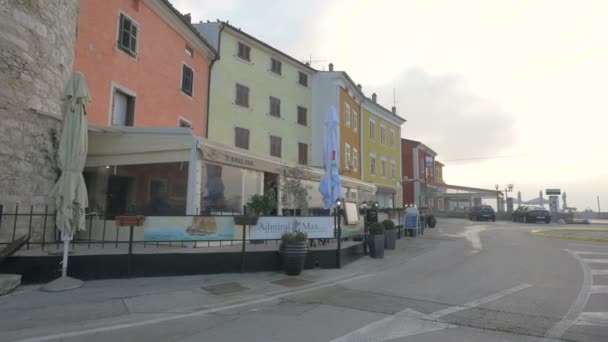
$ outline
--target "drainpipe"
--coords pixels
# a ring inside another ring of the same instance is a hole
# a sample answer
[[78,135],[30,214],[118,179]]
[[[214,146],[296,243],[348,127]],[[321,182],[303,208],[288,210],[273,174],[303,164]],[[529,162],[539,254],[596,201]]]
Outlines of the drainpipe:
[[211,86],[211,78],[212,68],[215,62],[220,59],[221,41],[221,34],[224,28],[224,24],[220,24],[220,28],[218,32],[218,37],[217,54],[215,58],[211,62],[209,65],[208,76],[208,81],[207,104],[207,112],[206,121],[205,134],[205,138],[208,138],[209,126],[210,108],[211,96],[210,98]]

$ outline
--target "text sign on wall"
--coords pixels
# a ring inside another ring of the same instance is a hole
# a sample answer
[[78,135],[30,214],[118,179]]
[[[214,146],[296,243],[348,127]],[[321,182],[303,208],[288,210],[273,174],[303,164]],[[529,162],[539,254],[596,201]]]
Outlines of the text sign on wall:
[[561,189],[546,189],[546,195],[561,195]]
[[301,217],[303,216],[293,217],[286,216],[280,217],[259,217],[257,225],[250,227],[250,240],[280,239],[283,233],[288,232],[299,231],[306,233],[309,238],[334,238],[334,219],[332,216],[324,217]]

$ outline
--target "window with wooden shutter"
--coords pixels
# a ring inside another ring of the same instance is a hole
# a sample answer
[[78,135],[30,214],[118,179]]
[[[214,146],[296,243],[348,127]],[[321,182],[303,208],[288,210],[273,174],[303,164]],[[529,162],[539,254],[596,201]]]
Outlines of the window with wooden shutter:
[[235,104],[236,104],[243,107],[249,108],[249,88],[245,86],[240,84],[236,84],[236,89]]
[[308,144],[302,143],[298,143],[298,160],[299,164],[306,165],[308,164]]
[[281,158],[281,138],[276,136],[270,136],[270,155],[274,157]]
[[129,18],[123,14],[120,14],[118,45],[119,48],[124,51],[133,56],[137,55],[137,48],[138,26]]
[[271,96],[269,99],[270,109],[270,115],[276,117],[281,117],[281,103],[280,99],[276,98]]
[[298,114],[297,119],[297,123],[304,126],[307,126],[307,109],[303,107],[299,106],[298,106],[297,110]]
[[250,133],[248,129],[241,128],[239,127],[235,127],[235,146],[239,148],[245,149],[249,150],[249,133]]

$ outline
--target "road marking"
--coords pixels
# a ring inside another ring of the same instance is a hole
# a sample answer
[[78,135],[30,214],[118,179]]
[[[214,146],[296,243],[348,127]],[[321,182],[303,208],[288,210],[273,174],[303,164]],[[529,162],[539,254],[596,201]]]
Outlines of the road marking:
[[546,338],[559,340],[568,329],[573,325],[584,308],[591,294],[590,290],[593,281],[593,277],[590,268],[577,253],[577,252],[566,249],[566,251],[574,257],[579,262],[583,269],[584,275],[583,284],[576,299],[562,319],[546,332],[545,336]]
[[464,304],[451,307],[426,315],[408,308],[393,315],[371,323],[359,329],[331,341],[332,342],[379,342],[397,339],[419,334],[440,330],[457,327],[437,320],[441,317],[488,303],[522,290],[531,286],[530,284],[522,284],[486,297],[480,298]]
[[453,237],[463,237],[467,239],[471,244],[473,248],[472,254],[478,253],[483,249],[483,245],[480,238],[479,234],[487,229],[487,226],[483,225],[472,225],[474,226],[467,227],[465,231],[461,233],[455,234],[444,234],[444,236]]
[[593,294],[595,294],[608,293],[608,286],[604,285],[592,285],[590,289],[590,293]]
[[542,229],[532,230],[529,234],[538,236],[563,239],[584,241],[601,242],[608,242],[608,239],[604,238],[581,237],[577,236],[557,234],[557,233],[562,232],[608,232],[608,230],[604,229],[583,229],[561,228],[552,228],[550,229]]
[[578,255],[608,255],[608,253],[604,252],[596,252],[590,251],[587,251],[583,252],[574,252]]
[[608,259],[584,259],[582,260],[586,263],[597,263],[606,264],[608,263]]
[[592,275],[608,275],[608,270],[590,270]]
[[581,312],[578,317],[575,323],[578,325],[595,325],[608,326],[608,312]]
[[441,317],[460,311],[472,308],[483,305],[527,288],[533,286],[529,284],[521,284],[514,287],[497,293],[489,296],[485,297],[466,303],[461,306],[455,306],[440,310],[427,316],[431,319],[438,319]]
[[54,340],[62,340],[68,338],[94,334],[144,326],[152,325],[169,321],[200,316],[212,313],[220,312],[247,306],[272,302],[284,297],[308,292],[327,287],[334,286],[340,284],[376,275],[372,273],[369,274],[360,274],[353,276],[342,277],[326,283],[318,284],[301,289],[293,291],[288,290],[282,293],[270,296],[230,305],[196,311],[184,314],[170,314],[158,318],[129,323],[124,323],[113,325],[87,329],[71,331],[71,332],[42,336],[28,338],[16,341],[14,342],[36,342]]

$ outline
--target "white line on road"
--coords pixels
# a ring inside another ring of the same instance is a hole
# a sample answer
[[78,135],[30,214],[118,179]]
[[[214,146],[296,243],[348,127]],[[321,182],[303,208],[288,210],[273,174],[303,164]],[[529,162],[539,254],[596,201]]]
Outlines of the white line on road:
[[573,325],[586,304],[590,296],[590,290],[593,280],[593,276],[589,267],[578,254],[578,251],[565,250],[578,260],[582,267],[584,274],[583,284],[575,301],[562,319],[546,332],[545,338],[559,340],[566,331]]
[[73,331],[65,333],[35,337],[19,340],[14,342],[36,342],[54,340],[60,340],[72,337],[87,335],[144,326],[152,325],[169,321],[200,316],[212,313],[220,312],[247,306],[271,302],[275,301],[283,297],[309,292],[319,289],[373,276],[376,274],[371,273],[369,274],[362,274],[354,276],[339,278],[330,282],[320,284],[293,291],[289,291],[275,295],[230,305],[197,311],[192,312],[185,314],[171,314],[157,318],[136,322],[119,324],[101,327]]
[[590,270],[592,275],[608,275],[608,270]]
[[586,263],[599,263],[606,264],[608,263],[608,259],[581,259]]
[[393,315],[371,323],[359,329],[331,341],[332,342],[379,342],[397,339],[418,334],[424,333],[456,327],[456,326],[442,322],[436,321],[441,317],[488,303],[522,290],[531,286],[530,284],[522,284],[489,296],[474,300],[465,304],[451,307],[426,315],[408,308]]
[[512,288],[499,292],[495,294],[472,301],[464,304],[465,305],[451,307],[444,309],[428,315],[429,319],[437,319],[446,315],[483,305],[519,291],[533,286],[529,284],[522,284]]
[[608,326],[608,312],[583,312],[579,314],[578,318],[575,323],[579,325],[597,325]]
[[590,289],[590,293],[593,294],[608,293],[608,286],[604,285],[592,285]]

